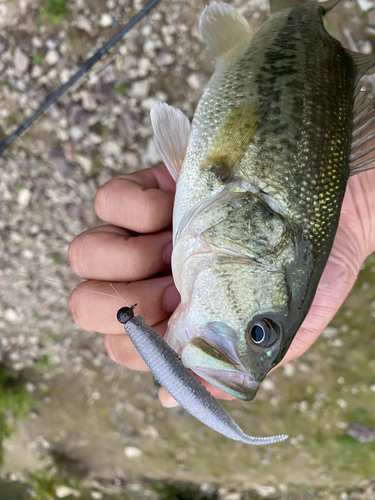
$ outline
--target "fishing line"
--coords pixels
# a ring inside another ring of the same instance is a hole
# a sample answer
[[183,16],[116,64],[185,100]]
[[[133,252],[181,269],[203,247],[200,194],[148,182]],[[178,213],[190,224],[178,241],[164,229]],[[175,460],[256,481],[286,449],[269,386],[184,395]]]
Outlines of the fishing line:
[[[118,299],[118,298],[127,305],[129,305],[126,300],[122,298],[112,283],[109,283],[109,284],[116,294],[115,296],[113,295],[107,294],[103,292],[100,292],[92,290],[87,290],[82,288],[76,287],[75,290],[88,293],[92,293],[100,295],[102,295],[116,299]],[[41,280],[50,282],[65,286],[65,283],[55,280],[48,278],[40,277],[40,276],[35,279],[39,279]],[[30,274],[22,271],[19,271],[18,269],[17,273],[23,274],[29,277],[30,279]]]
[[24,131],[28,129],[37,118],[55,102],[76,82],[119,41],[153,9],[162,1],[160,0],[150,0],[148,4],[137,14],[116,34],[100,49],[90,58],[86,62],[70,79],[68,82],[59,87],[59,89],[28,119],[14,132],[3,141],[0,145],[0,155],[4,152],[7,147]]

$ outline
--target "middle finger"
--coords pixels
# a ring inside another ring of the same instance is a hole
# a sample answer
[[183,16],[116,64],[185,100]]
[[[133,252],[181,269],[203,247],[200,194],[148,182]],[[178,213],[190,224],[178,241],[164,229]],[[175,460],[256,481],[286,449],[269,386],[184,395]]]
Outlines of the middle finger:
[[170,252],[168,251],[171,246],[172,232],[166,231],[145,235],[138,235],[116,226],[105,225],[90,229],[76,237],[69,246],[69,257],[72,269],[79,277],[86,279],[108,281],[132,281],[144,279],[159,273],[169,268]]

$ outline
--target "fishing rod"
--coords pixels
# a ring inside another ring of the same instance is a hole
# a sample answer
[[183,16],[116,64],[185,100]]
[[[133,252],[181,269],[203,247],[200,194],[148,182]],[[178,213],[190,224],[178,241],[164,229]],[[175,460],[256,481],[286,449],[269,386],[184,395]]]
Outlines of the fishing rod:
[[14,132],[3,141],[0,145],[0,155],[4,152],[7,147],[24,131],[28,129],[37,118],[55,102],[80,78],[89,71],[92,66],[98,61],[121,39],[136,25],[152,10],[162,1],[160,0],[150,0],[148,4],[137,14],[116,34],[100,49],[90,58],[86,62],[70,79],[68,82],[59,87],[57,91],[29,118]]

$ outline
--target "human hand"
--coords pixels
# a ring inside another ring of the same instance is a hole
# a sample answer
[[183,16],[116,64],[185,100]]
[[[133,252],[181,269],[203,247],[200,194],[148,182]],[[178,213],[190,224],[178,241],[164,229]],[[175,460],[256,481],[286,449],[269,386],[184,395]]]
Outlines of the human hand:
[[[102,333],[109,356],[120,365],[137,370],[148,369],[115,317],[117,310],[124,305],[115,297],[109,283],[113,283],[120,296],[129,304],[138,303],[137,313],[144,315],[146,322],[157,330],[159,334],[164,335],[170,315],[178,304],[180,296],[173,284],[170,267],[171,242],[172,238],[171,225],[175,184],[164,166],[158,166],[132,174],[118,176],[99,189],[95,199],[94,207],[98,217],[109,224],[88,230],[75,238],[69,249],[69,256],[72,268],[77,275],[86,280],[75,289],[70,298],[70,305],[75,322],[83,329]],[[354,283],[363,260],[375,249],[375,170],[354,176],[350,179],[344,201],[339,226],[331,254],[321,279],[311,308],[280,366],[304,353],[314,342],[338,310]],[[236,399],[230,395],[200,379],[215,397],[222,399]],[[162,404],[168,407],[177,404],[162,387],[159,391],[159,398]],[[83,290],[103,293],[109,296],[84,292]]]

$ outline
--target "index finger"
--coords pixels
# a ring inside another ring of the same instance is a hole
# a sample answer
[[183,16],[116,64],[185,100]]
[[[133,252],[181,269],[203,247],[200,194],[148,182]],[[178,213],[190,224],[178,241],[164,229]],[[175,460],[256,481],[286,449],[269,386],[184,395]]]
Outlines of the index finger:
[[95,211],[99,218],[108,223],[142,233],[157,232],[171,225],[175,186],[174,182],[164,165],[158,166],[131,174],[120,175],[110,180],[99,189],[95,197],[94,206]]

